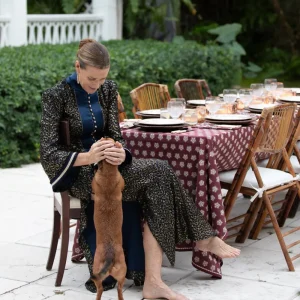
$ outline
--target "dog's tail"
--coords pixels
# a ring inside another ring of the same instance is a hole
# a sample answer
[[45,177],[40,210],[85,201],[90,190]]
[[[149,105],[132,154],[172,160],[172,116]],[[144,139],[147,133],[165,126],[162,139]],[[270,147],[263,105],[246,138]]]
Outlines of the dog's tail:
[[106,246],[105,251],[105,262],[102,268],[98,274],[93,274],[91,277],[92,280],[98,280],[106,274],[111,266],[113,264],[115,255],[114,250],[114,249],[111,244],[110,244]]

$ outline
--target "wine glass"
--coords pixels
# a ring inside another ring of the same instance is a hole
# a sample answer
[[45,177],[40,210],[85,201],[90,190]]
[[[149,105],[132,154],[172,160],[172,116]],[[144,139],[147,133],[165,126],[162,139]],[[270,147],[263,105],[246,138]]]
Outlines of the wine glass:
[[177,119],[184,113],[185,109],[185,102],[180,100],[170,100],[167,105],[167,108],[168,112],[172,119]]
[[265,79],[264,82],[264,86],[266,90],[270,92],[276,89],[277,89],[277,79],[273,78],[269,78],[271,79]]
[[264,84],[258,83],[253,83],[249,86],[251,87],[249,88],[253,90],[252,95],[256,97],[261,97],[263,95],[264,91]]
[[251,89],[240,89],[239,92],[239,100],[243,103],[245,108],[248,107],[249,107],[249,105],[252,101],[253,100],[252,93],[253,95],[253,90]]
[[217,97],[209,96],[210,97],[206,97],[205,102],[206,109],[208,110],[210,114],[216,114],[217,112],[221,107],[223,103],[220,98],[221,97]]
[[[224,89],[223,92],[223,98],[224,102],[225,102],[229,105],[233,105],[235,101],[236,101],[238,97],[238,93],[237,89]],[[230,111],[230,110],[228,106],[228,111]]]

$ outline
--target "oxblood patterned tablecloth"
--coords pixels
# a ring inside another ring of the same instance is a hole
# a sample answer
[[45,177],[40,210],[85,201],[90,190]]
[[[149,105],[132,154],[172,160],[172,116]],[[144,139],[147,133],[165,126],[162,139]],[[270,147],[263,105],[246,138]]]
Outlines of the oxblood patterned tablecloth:
[[[248,143],[252,136],[253,126],[248,126],[230,130],[195,128],[191,131],[183,133],[146,132],[136,128],[126,129],[122,130],[123,137],[126,141],[129,149],[134,157],[139,158],[156,158],[168,161],[173,168],[180,179],[183,185],[194,199],[197,206],[213,227],[220,238],[225,238],[227,234],[226,223],[224,213],[221,189],[219,181],[218,171],[237,168],[246,149]],[[218,278],[222,277],[221,267],[222,263],[215,255],[195,250],[192,240],[176,246],[176,250],[180,251],[193,250],[192,264],[198,269],[210,274]]]

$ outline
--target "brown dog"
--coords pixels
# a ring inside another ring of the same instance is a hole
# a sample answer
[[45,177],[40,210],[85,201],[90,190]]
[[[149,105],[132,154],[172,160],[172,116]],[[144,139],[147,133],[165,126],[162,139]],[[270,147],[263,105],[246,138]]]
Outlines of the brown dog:
[[[94,205],[94,220],[96,231],[96,244],[97,246],[94,259],[93,268],[93,275],[91,278],[94,282],[97,288],[97,293],[96,300],[100,300],[103,292],[102,281],[111,274],[118,282],[118,300],[124,300],[122,290],[124,283],[127,269],[122,244],[122,224],[123,220],[122,203],[122,192],[124,188],[124,180],[119,171],[118,166],[112,165],[104,160],[98,163],[98,169],[92,182],[92,189],[95,194]],[[116,142],[114,147],[122,147],[120,143]]]

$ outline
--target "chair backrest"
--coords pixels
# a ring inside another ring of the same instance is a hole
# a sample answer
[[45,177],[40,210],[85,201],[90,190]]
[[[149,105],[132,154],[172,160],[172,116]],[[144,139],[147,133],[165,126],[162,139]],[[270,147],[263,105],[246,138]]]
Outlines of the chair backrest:
[[156,109],[163,108],[167,106],[167,102],[170,100],[170,96],[167,85],[158,84],[152,83],[145,83],[131,91],[130,94],[133,104],[132,110],[134,114],[138,111],[150,109]]
[[294,126],[294,122],[293,119],[296,107],[296,104],[282,104],[284,105],[279,105],[275,107],[272,116],[268,118],[269,126],[265,129],[264,136],[260,143],[258,149],[257,147],[256,152],[268,152],[272,154],[282,153],[283,149],[286,149],[286,147],[290,138],[291,133]]
[[174,87],[177,95],[179,98],[183,98],[186,100],[201,99],[205,99],[206,96],[210,96],[212,95],[209,87],[205,79],[181,79],[177,80]]
[[300,137],[300,109],[298,109],[294,121],[294,126],[292,130],[290,138],[286,148],[288,156],[290,156],[294,153],[297,157],[300,163],[300,152],[297,143],[299,141]]
[[119,122],[125,121],[123,120],[128,118],[127,117],[124,107],[122,100],[120,95],[118,93],[118,99],[117,97],[118,102],[118,106],[119,118]]

